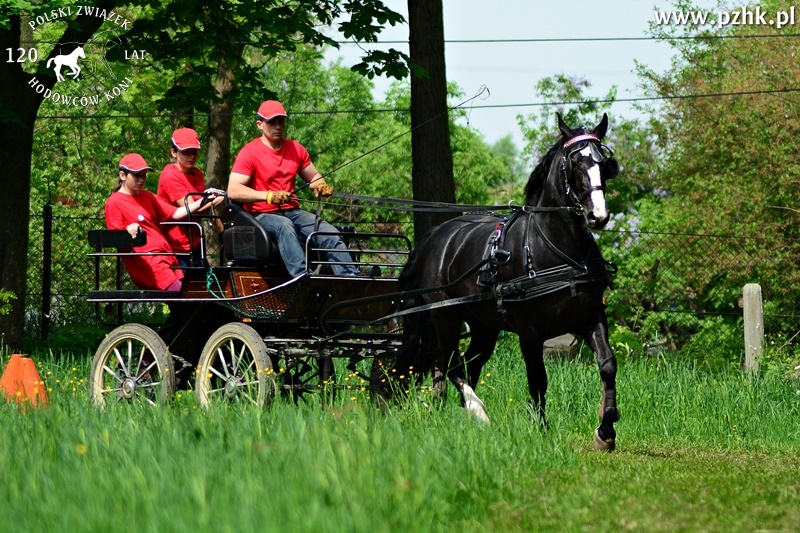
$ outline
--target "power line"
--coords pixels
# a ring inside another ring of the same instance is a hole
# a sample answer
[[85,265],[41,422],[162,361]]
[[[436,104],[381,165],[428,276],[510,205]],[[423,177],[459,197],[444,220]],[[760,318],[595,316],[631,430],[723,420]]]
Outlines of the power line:
[[[688,40],[735,39],[775,38],[800,37],[800,33],[781,34],[733,35],[704,35],[680,36],[606,37],[547,38],[515,39],[464,39],[444,40],[445,44],[485,44],[502,43],[506,44],[529,43],[570,42],[574,42],[645,41]],[[374,43],[347,41],[334,41],[338,44],[345,44],[361,46],[380,44],[408,44],[408,41],[391,40],[393,41],[378,41]]]
[[[660,41],[679,40],[705,40],[728,39],[752,39],[800,37],[800,33],[777,33],[771,34],[739,35],[741,34],[717,35],[706,34],[687,36],[652,36],[630,37],[577,37],[553,38],[505,39],[445,39],[444,44],[509,44],[532,43],[598,42]],[[408,40],[393,40],[370,42],[363,42],[348,40],[335,40],[335,44],[341,44],[357,46],[388,45],[408,45]],[[30,40],[28,41],[20,41],[19,44],[58,44],[60,41]],[[254,46],[260,44],[244,41],[237,44],[250,44]]]
[[[605,99],[588,99],[581,101],[544,102],[505,104],[490,104],[469,106],[469,109],[481,109],[570,105],[580,105],[588,103],[610,103],[654,101],[663,101],[689,99],[712,98],[758,95],[770,95],[800,92],[800,88],[784,88],[782,89],[709,93],[652,97],[644,97]],[[292,112],[292,115],[322,115],[345,114],[378,113],[408,113],[410,109],[402,108],[380,108],[376,109],[362,109],[323,111],[300,111]],[[168,118],[175,115],[171,113],[166,114],[132,115],[88,115],[80,116],[48,115],[37,117],[44,119],[97,119],[120,118]],[[227,113],[225,114],[214,114],[214,116],[255,117],[254,113]],[[209,113],[192,113],[193,116],[206,117],[212,115]],[[448,109],[453,110],[458,108],[454,106]]]

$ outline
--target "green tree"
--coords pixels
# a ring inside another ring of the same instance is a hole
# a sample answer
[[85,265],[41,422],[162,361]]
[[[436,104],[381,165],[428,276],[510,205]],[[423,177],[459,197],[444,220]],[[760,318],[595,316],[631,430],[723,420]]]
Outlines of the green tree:
[[[653,25],[650,32],[669,43],[676,52],[670,70],[660,74],[642,65],[637,68],[648,95],[664,99],[649,109],[655,116],[647,126],[656,148],[655,171],[650,182],[654,192],[635,199],[636,228],[666,236],[657,239],[637,257],[629,256],[624,242],[614,249],[630,265],[638,265],[638,271],[627,269],[628,283],[640,287],[639,298],[624,310],[611,293],[610,307],[621,316],[638,316],[644,308],[648,310],[640,324],[651,332],[670,333],[673,346],[681,346],[695,333],[709,330],[698,317],[700,313],[722,313],[720,320],[731,326],[740,314],[736,298],[745,282],[760,282],[772,305],[794,305],[797,283],[786,283],[785,271],[778,276],[779,265],[800,262],[800,248],[791,240],[800,236],[795,208],[800,187],[800,171],[797,166],[800,131],[800,97],[799,41],[784,30],[762,25],[736,25],[723,30]],[[718,249],[712,261],[705,252],[676,255],[672,234],[685,234],[683,241],[702,248],[704,234],[738,237],[737,245]],[[770,12],[790,9],[790,2],[768,1],[759,5]],[[678,1],[674,9],[686,11],[696,9],[689,1]],[[765,259],[763,249],[779,250]]]
[[[241,64],[241,56],[249,45],[268,46],[269,50],[292,49],[300,42],[316,44],[334,43],[322,33],[334,21],[345,35],[373,43],[385,22],[395,23],[401,19],[377,0],[324,0],[283,2],[278,0],[262,0],[255,3],[179,0],[175,2],[139,3],[146,18],[138,23],[146,30],[139,34],[135,21],[133,35],[149,35],[157,63],[170,65],[169,72],[185,67],[170,95],[172,106],[186,105],[188,109],[210,102],[215,120],[226,120],[224,110],[230,109],[235,87],[233,72],[238,66],[245,70],[244,80],[254,78],[256,67]],[[81,43],[87,44],[107,18],[77,10],[74,19],[58,22],[51,27],[58,29],[52,49],[32,69],[19,62],[1,62],[0,67],[0,163],[3,188],[14,199],[0,228],[0,288],[15,294],[18,298],[8,315],[0,317],[0,329],[10,347],[21,347],[23,335],[31,169],[35,121],[42,103],[58,81],[46,64],[56,56],[75,52]],[[25,44],[34,38],[27,23],[71,6],[69,2],[15,0],[11,5],[4,2],[0,17],[0,48],[13,51],[30,49]],[[396,74],[404,70],[399,53],[375,52],[355,67],[364,74]],[[75,7],[89,5],[107,13],[118,7],[114,0],[76,3]],[[218,134],[225,131],[225,126],[212,121],[208,127]],[[157,19],[166,25],[157,28],[148,24],[147,20]],[[263,25],[257,28],[251,21],[258,21]],[[215,162],[215,173],[223,167]]]

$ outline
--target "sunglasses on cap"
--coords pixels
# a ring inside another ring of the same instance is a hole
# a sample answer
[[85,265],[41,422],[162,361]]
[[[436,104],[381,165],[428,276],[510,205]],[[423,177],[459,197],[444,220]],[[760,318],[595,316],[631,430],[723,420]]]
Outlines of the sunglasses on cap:
[[270,125],[278,124],[282,124],[286,122],[286,117],[282,116],[277,116],[270,119],[266,119],[259,115],[258,117],[260,121],[264,122]]

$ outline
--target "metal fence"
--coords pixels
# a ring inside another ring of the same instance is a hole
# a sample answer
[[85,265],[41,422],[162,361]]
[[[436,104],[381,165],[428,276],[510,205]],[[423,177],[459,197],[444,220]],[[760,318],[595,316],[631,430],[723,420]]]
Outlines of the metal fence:
[[[763,237],[602,231],[598,236],[604,256],[616,264],[615,289],[606,293],[610,323],[652,338],[671,348],[680,348],[700,330],[723,323],[735,328],[741,325],[741,294],[745,283],[760,283],[763,291],[766,335],[790,340],[800,329],[798,262],[800,255],[800,241],[791,239],[767,239]],[[85,302],[87,293],[94,287],[94,262],[86,255],[91,251],[86,237],[89,230],[105,227],[101,213],[55,214],[47,206],[43,213],[32,213],[26,309],[26,334],[30,339],[39,340],[67,328],[98,325],[94,306]],[[409,222],[384,223],[380,231],[389,229],[412,235]],[[356,224],[357,231],[371,231],[375,228]],[[132,287],[126,273],[122,284]]]

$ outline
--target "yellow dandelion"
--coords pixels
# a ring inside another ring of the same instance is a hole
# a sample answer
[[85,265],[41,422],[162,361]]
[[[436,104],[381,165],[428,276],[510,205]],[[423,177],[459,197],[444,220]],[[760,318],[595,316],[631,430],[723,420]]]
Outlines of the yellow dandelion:
[[508,400],[510,403],[514,401],[514,400],[513,398],[509,398],[509,400]]
[[82,443],[78,443],[76,446],[76,453],[81,456],[85,455],[87,453],[88,449],[86,445]]
[[486,375],[487,378],[491,376],[491,372],[487,372]]
[[351,396],[351,401],[355,402],[357,399],[357,397],[355,396]]

